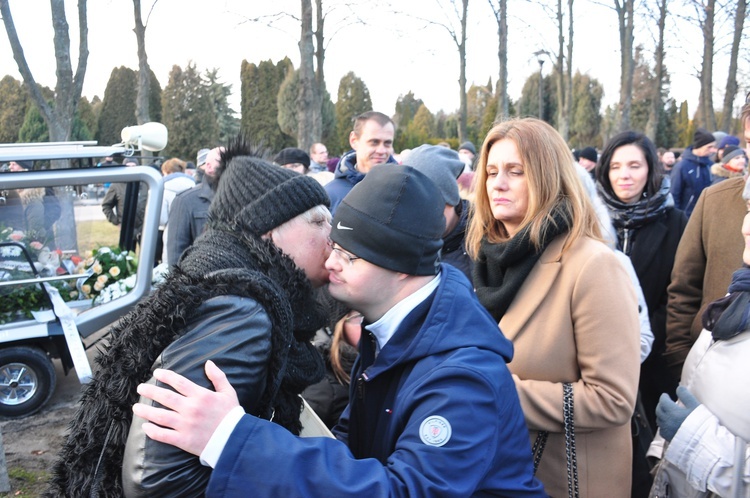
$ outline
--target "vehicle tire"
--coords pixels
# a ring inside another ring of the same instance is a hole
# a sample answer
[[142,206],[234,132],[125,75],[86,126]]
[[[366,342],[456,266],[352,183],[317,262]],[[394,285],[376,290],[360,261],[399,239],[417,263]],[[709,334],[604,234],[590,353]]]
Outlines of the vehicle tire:
[[34,413],[44,406],[51,396],[56,386],[56,373],[53,363],[41,349],[28,346],[18,346],[0,349],[0,416],[12,418],[23,417]]

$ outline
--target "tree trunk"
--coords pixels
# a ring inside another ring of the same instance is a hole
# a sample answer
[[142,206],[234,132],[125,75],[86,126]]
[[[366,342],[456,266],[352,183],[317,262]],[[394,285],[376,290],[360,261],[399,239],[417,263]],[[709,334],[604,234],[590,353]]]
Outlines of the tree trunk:
[[619,130],[624,131],[630,129],[630,116],[632,101],[634,61],[633,60],[634,0],[624,0],[621,5],[619,0],[615,0],[615,7],[618,17],[618,22],[620,37],[621,59],[621,72],[619,110],[620,117]]
[[301,0],[301,38],[299,44],[301,60],[299,71],[298,118],[297,146],[304,150],[308,150],[314,141],[321,136],[321,124],[322,120],[320,102],[316,97],[317,89],[313,64],[314,52],[312,37],[312,7],[311,0]]
[[562,120],[559,124],[560,133],[566,142],[569,138],[570,120],[572,105],[572,67],[573,45],[573,0],[568,0],[568,30],[567,51],[564,82],[565,82],[565,89],[564,106]]
[[507,0],[499,0],[497,7],[492,0],[488,1],[495,15],[498,27],[498,50],[499,72],[496,90],[496,97],[498,101],[496,116],[496,120],[501,120],[508,117],[509,111],[509,102],[507,88],[508,81],[507,66],[507,49],[508,37],[507,14]]
[[739,49],[746,12],[747,0],[737,0],[737,6],[735,20],[733,41],[730,56],[730,63],[722,111],[722,121],[720,130],[731,133],[733,113],[733,103],[737,93],[738,87],[736,74],[737,70]]
[[658,39],[655,57],[655,75],[652,99],[649,111],[649,116],[646,128],[646,134],[655,144],[659,120],[663,105],[662,98],[662,93],[664,74],[664,35],[667,7],[668,0],[660,0],[659,7],[658,34]]
[[[557,14],[558,40],[558,48],[556,61],[557,79],[556,91],[557,97],[557,129],[561,130],[561,125],[565,120],[565,80],[564,57],[564,38],[563,21],[562,0],[557,0]],[[543,85],[543,80],[540,79],[540,85]],[[562,137],[567,140],[565,136]]]
[[712,131],[716,131],[716,123],[712,95],[712,79],[714,47],[714,29],[715,7],[715,0],[707,0],[704,10],[705,16],[702,25],[702,29],[704,41],[704,47],[700,78],[699,113],[699,124]]
[[[316,72],[315,74],[317,86],[318,97],[322,107],[323,98],[326,88],[325,88],[324,65],[325,60],[324,31],[325,16],[323,14],[322,0],[316,0],[316,28],[314,32],[316,48],[315,52],[316,66]],[[316,141],[320,139],[320,137],[316,137]]]
[[135,27],[134,30],[137,40],[137,51],[139,63],[139,74],[136,104],[136,116],[137,124],[143,124],[150,121],[149,97],[150,95],[150,68],[148,62],[145,46],[145,26],[143,25],[141,13],[141,0],[133,0],[134,8]]
[[460,63],[460,74],[459,78],[460,94],[459,127],[458,133],[460,142],[468,141],[467,124],[467,113],[466,78],[466,48],[468,0],[462,0],[462,16],[460,20],[461,26],[460,42],[458,44]]

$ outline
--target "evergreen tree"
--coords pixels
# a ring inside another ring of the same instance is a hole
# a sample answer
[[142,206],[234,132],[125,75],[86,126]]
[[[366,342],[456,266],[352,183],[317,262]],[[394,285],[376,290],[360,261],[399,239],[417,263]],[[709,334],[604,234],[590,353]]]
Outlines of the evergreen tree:
[[213,96],[209,84],[202,78],[195,65],[191,61],[184,70],[177,65],[173,66],[169,76],[169,81],[162,93],[162,111],[163,121],[169,132],[169,141],[167,149],[163,154],[171,157],[190,158],[195,157],[197,150],[205,147],[209,148],[218,144],[219,136],[219,129],[214,108]]
[[675,118],[675,128],[677,135],[677,141],[676,145],[680,147],[686,147],[690,145],[696,128],[689,117],[688,106],[687,101],[683,101],[680,106]]
[[[519,117],[539,117],[539,73],[535,72],[528,77],[522,89],[522,93],[517,105]],[[542,119],[551,124],[554,128],[557,118],[556,79],[555,72],[542,78],[543,91]]]
[[19,132],[24,122],[27,107],[29,106],[30,100],[27,92],[22,83],[8,74],[0,82],[0,121],[3,125],[0,128],[0,143],[14,143],[18,141],[19,137]]
[[580,148],[588,146],[601,147],[600,127],[602,119],[600,113],[601,101],[603,94],[603,86],[597,80],[576,71],[573,81],[573,98],[570,121],[570,135],[568,143],[574,148]]
[[663,112],[659,113],[659,123],[657,127],[657,132],[655,144],[659,147],[670,148],[676,145],[678,141],[678,135],[676,127],[676,119],[678,112],[676,103],[673,98],[669,98]]
[[467,92],[467,139],[471,141],[475,144],[480,142],[484,139],[483,131],[484,117],[494,98],[491,79],[486,86],[472,85]]
[[337,140],[335,146],[337,149],[345,152],[351,149],[349,142],[349,135],[352,130],[354,119],[359,115],[365,112],[372,110],[372,101],[368,90],[363,80],[356,76],[353,72],[348,72],[340,81],[338,92],[338,98],[335,106],[335,110],[337,129]]
[[295,70],[290,59],[286,58],[276,64],[269,60],[261,62],[257,65],[243,60],[241,68],[241,132],[253,142],[261,143],[272,151],[276,152],[286,147],[294,146],[296,141],[293,137],[284,133],[278,124],[278,106],[277,101],[280,87],[288,72]]
[[422,104],[417,111],[413,119],[409,122],[403,135],[404,139],[404,148],[414,148],[426,143],[435,136],[435,118],[426,106]]
[[23,123],[20,129],[18,138],[20,142],[24,143],[49,142],[49,131],[47,125],[44,120],[36,105],[30,105],[27,110]]
[[240,129],[240,120],[236,116],[236,111],[231,108],[227,100],[231,94],[231,84],[223,83],[219,81],[218,72],[218,68],[205,71],[204,77],[207,82],[209,90],[212,98],[219,130],[219,142],[223,144],[228,142],[230,138],[235,137],[238,133]]
[[407,127],[411,122],[420,108],[423,104],[423,100],[415,98],[414,93],[410,91],[405,95],[401,95],[397,100],[395,107],[395,112],[393,119],[396,126],[396,132],[394,140],[394,149],[399,150],[407,148],[405,135]]
[[297,106],[299,91],[299,70],[290,70],[287,74],[280,86],[277,98],[277,104],[278,114],[277,118],[279,126],[284,133],[290,136],[296,136],[298,125]]
[[149,96],[149,115],[152,122],[162,122],[162,104],[161,100],[162,92],[162,88],[156,76],[153,71],[150,71]]
[[323,91],[321,105],[322,119],[323,133],[321,141],[325,144],[334,144],[336,141],[336,111],[335,104],[332,102],[330,93],[324,89]]
[[88,132],[89,140],[94,139],[96,134],[98,118],[95,107],[86,97],[82,97],[77,107],[77,117]]
[[137,86],[137,72],[124,66],[112,70],[105,92],[97,128],[96,140],[101,145],[111,145],[121,142],[121,130],[125,127],[137,124],[135,112],[136,108]]

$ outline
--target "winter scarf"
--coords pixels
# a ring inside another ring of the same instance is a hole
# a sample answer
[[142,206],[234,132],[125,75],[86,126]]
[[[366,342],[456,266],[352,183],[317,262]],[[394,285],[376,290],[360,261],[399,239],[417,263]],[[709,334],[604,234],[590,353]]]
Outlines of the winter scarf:
[[529,238],[529,226],[506,242],[493,244],[483,238],[474,268],[473,277],[477,296],[482,304],[498,322],[510,306],[518,291],[546,248],[554,238],[569,231],[570,221],[560,211],[554,211],[551,218],[542,231],[542,237],[538,250]]
[[597,183],[598,193],[608,209],[610,217],[618,235],[618,249],[629,255],[635,233],[640,228],[662,217],[667,210],[675,205],[670,192],[669,180],[665,177],[662,181],[660,189],[651,197],[644,197],[631,205],[621,201],[612,193],[605,189],[601,183]]
[[711,331],[714,340],[724,340],[729,339],[750,328],[750,267],[745,265],[733,273],[732,280],[728,289],[728,295],[710,304],[706,309],[702,317],[702,324],[705,329]]
[[151,378],[154,362],[165,348],[185,333],[199,306],[212,297],[226,295],[249,297],[260,303],[269,315],[272,324],[271,351],[266,387],[258,405],[257,415],[268,419],[274,413],[273,421],[296,434],[300,429],[301,400],[298,395],[306,386],[321,379],[324,372],[323,362],[310,341],[317,329],[325,324],[325,314],[315,299],[313,289],[301,270],[271,242],[243,235],[215,225],[208,229],[193,245],[163,283],[150,298],[141,302],[111,330],[111,342],[97,357],[96,377],[86,388],[57,462],[46,497],[122,497],[121,474],[124,450],[132,418],[132,406],[139,398],[135,387]]

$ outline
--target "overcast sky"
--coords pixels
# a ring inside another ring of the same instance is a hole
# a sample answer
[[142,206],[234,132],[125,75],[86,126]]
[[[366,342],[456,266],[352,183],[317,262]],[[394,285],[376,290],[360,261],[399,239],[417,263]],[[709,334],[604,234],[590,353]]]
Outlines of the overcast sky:
[[[398,2],[399,8],[410,9],[412,16],[370,6],[377,2],[362,2],[356,12],[373,24],[369,25],[340,21],[347,13],[343,0],[328,0],[325,4],[335,8],[329,15],[325,27],[329,38],[325,68],[327,86],[335,102],[339,79],[350,70],[363,79],[370,91],[375,109],[392,115],[397,98],[411,90],[434,113],[441,109],[451,113],[458,108],[458,51],[445,29],[424,23],[417,16],[443,21],[445,14],[438,5],[438,0],[414,0]],[[232,106],[239,112],[240,66],[243,59],[256,63],[268,59],[277,61],[287,56],[299,67],[298,24],[287,17],[276,21],[273,28],[245,19],[284,10],[298,17],[300,6],[297,0],[212,0],[158,0],[147,26],[147,51],[150,65],[164,88],[173,63],[184,67],[191,60],[201,69],[218,68],[222,80],[233,85]],[[112,69],[118,66],[138,67],[133,21],[133,8],[131,0],[88,0],[89,56],[83,94],[91,98],[95,95],[102,97]],[[598,79],[605,87],[604,106],[618,101],[620,70],[616,15],[612,9],[588,0],[578,0],[575,5],[574,69]],[[556,51],[556,27],[540,8],[527,1],[510,0],[509,97],[518,100],[525,79],[540,68],[534,53],[541,49]],[[49,0],[10,0],[11,9],[31,70],[38,82],[54,88],[55,70]],[[489,78],[497,79],[497,25],[486,0],[470,1],[467,75],[468,83],[486,84]],[[699,91],[696,73],[703,47],[699,31],[684,30],[672,35],[678,29],[671,27],[667,62],[672,81],[671,94],[677,101],[688,100],[692,115]],[[0,34],[0,76],[10,74],[20,79],[4,29]],[[74,68],[77,61],[77,24],[76,1],[67,0],[68,21],[71,26]],[[723,88],[726,81],[726,58],[716,58],[715,88]],[[635,41],[652,50],[651,36],[642,24]],[[145,18],[153,2],[142,0]],[[543,66],[544,75],[549,73],[552,65],[549,59]],[[716,92],[715,105],[720,106],[723,91]],[[747,72],[747,59],[739,64]],[[740,78],[741,91],[748,91]]]

